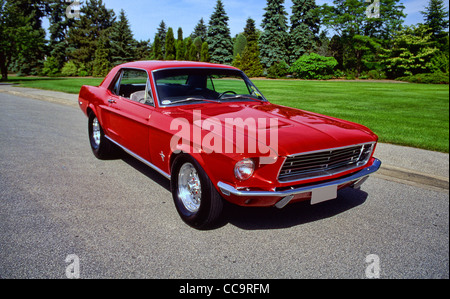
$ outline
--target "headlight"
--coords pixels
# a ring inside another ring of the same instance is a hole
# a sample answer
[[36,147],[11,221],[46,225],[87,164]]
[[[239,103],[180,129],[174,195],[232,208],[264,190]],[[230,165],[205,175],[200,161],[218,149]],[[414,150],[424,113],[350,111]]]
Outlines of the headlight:
[[255,164],[252,159],[244,159],[236,164],[234,170],[236,178],[242,181],[244,181],[248,179],[253,175],[255,168]]

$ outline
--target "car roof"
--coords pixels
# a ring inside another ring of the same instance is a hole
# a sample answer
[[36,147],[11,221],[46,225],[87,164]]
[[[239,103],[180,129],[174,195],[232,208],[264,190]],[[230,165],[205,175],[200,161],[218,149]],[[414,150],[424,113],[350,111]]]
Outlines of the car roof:
[[141,68],[151,72],[156,70],[172,68],[217,68],[238,69],[229,65],[225,65],[210,63],[203,62],[183,61],[138,61],[134,62],[127,63],[120,65],[120,68]]

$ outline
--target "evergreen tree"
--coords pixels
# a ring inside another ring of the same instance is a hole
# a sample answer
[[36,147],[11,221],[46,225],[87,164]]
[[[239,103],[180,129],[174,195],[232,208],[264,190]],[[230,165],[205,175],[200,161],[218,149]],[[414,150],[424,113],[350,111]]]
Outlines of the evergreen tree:
[[192,38],[190,36],[185,39],[185,56],[184,60],[188,60],[187,61],[191,60],[190,57],[190,53],[192,45],[193,45]]
[[176,56],[176,45],[173,30],[171,27],[169,27],[167,33],[166,37],[165,50],[165,60],[175,60]]
[[440,50],[447,53],[447,56],[449,50],[448,45],[449,15],[449,11],[445,7],[443,0],[429,0],[428,6],[421,12],[424,18],[425,24],[431,29],[429,29],[432,34],[432,40]]
[[49,52],[50,56],[54,57],[59,69],[63,68],[64,63],[68,60],[66,51],[68,46],[67,37],[70,28],[74,25],[75,21],[73,18],[66,18],[66,9],[71,4],[62,0],[53,0],[48,3],[49,31],[50,35],[49,46]]
[[228,24],[229,18],[226,13],[223,4],[221,0],[217,0],[215,10],[210,19],[209,24],[207,38],[207,42],[209,46],[210,50],[210,56],[211,62],[215,63],[226,64],[231,64],[233,59],[233,46],[231,38],[230,31]]
[[232,66],[242,70],[242,60],[240,54],[237,54],[233,61]]
[[328,57],[332,56],[330,50],[329,51],[330,45],[330,40],[327,35],[329,33],[325,30],[321,32],[316,43],[315,51],[314,52],[322,56]]
[[288,55],[287,51],[288,47],[289,37],[287,32],[288,28],[287,21],[287,14],[284,7],[284,0],[267,0],[267,5],[262,23],[263,32],[259,39],[259,44],[261,56],[261,61],[264,67],[268,68],[273,64],[277,62],[284,61]]
[[114,66],[118,65],[135,60],[136,54],[136,49],[137,43],[134,38],[127,18],[123,9],[119,13],[119,20],[115,22],[111,29],[109,36],[110,42],[110,49],[111,61]]
[[185,41],[183,40],[178,40],[177,43],[177,49],[176,54],[177,52],[176,59],[176,60],[181,61],[185,60],[186,58],[186,48]]
[[449,23],[449,13],[446,9],[443,0],[429,0],[428,6],[421,12],[424,16],[425,24],[429,26],[434,36],[439,36],[443,32],[448,31]]
[[203,40],[201,41],[205,41],[207,37],[207,27],[204,22],[203,18],[202,17],[194,29],[194,31],[191,35],[191,38],[194,39],[197,37],[199,37]]
[[244,71],[248,76],[253,77],[260,77],[263,73],[263,67],[260,60],[260,53],[258,43],[258,33],[256,29],[255,22],[253,19],[249,18],[248,19],[243,33],[246,38],[247,43],[244,49],[241,54],[237,54],[233,63],[234,66]]
[[136,46],[136,60],[146,60],[151,59],[151,51],[152,51],[150,39],[148,40],[137,41]]
[[199,52],[197,47],[192,43],[190,47],[189,49],[188,47],[188,60],[191,61],[198,61],[199,59]]
[[209,47],[207,43],[208,42],[203,42],[201,50],[201,57],[200,61],[205,62],[209,62],[210,60],[209,51]]
[[203,42],[201,38],[200,37],[196,37],[193,41],[193,43],[195,46],[197,50],[198,54],[197,60],[200,60],[200,54]]
[[107,29],[105,30],[99,38],[97,48],[95,52],[95,57],[93,63],[93,71],[92,75],[98,77],[105,77],[111,69],[112,65],[109,60],[110,54],[110,46]]
[[328,50],[331,55],[332,56],[336,59],[338,63],[337,68],[342,70],[343,68],[344,70],[343,64],[344,60],[343,55],[344,57],[344,48],[345,46],[340,36],[336,34],[331,39],[328,46]]
[[291,21],[290,36],[290,63],[294,62],[304,54],[311,52],[314,48],[318,40],[318,36],[320,28],[319,19],[316,12],[317,7],[315,1],[316,0],[293,0]]
[[160,42],[161,44],[161,49],[162,53],[165,53],[165,45],[167,32],[166,25],[164,21],[165,20],[162,20],[157,30],[157,34]]
[[245,36],[248,43],[253,41],[257,41],[259,37],[258,33],[256,29],[255,20],[251,19],[253,18],[248,18],[244,30],[244,36]]
[[235,40],[233,50],[233,57],[235,57],[239,54],[241,56],[244,50],[247,45],[247,39],[244,33],[240,33]]
[[263,66],[260,60],[260,53],[258,44],[256,41],[252,41],[247,44],[242,54],[241,61],[241,65],[239,68],[243,71],[250,77],[257,77],[262,76],[263,72]]
[[159,34],[156,34],[152,48],[152,54],[151,59],[156,60],[163,60],[164,58],[163,54],[162,49],[161,41],[158,35]]
[[102,0],[88,0],[85,5],[81,7],[80,19],[75,21],[74,27],[70,28],[68,36],[68,41],[70,49],[70,57],[72,57],[79,66],[85,66],[89,74],[92,73],[93,61],[95,57],[95,52],[97,48],[97,43],[101,35],[103,30],[111,28],[115,20],[115,16],[114,11],[105,7]]
[[181,27],[179,27],[177,33],[177,41],[182,41],[183,39],[183,31]]

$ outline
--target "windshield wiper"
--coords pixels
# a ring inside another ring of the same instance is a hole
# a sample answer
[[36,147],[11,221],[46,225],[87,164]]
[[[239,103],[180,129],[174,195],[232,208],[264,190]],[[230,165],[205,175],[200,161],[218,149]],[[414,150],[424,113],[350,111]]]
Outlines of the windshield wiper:
[[[196,98],[189,98],[179,101],[177,101],[166,104],[166,105],[170,105],[182,103],[189,102],[204,102],[217,103],[221,103],[218,101],[210,100],[206,99]],[[163,103],[164,105],[164,102]]]
[[227,99],[237,99],[241,98],[244,99],[248,99],[260,102],[260,101],[264,101],[263,99],[257,98],[250,96],[241,95],[237,95],[235,96],[223,98],[226,100]]

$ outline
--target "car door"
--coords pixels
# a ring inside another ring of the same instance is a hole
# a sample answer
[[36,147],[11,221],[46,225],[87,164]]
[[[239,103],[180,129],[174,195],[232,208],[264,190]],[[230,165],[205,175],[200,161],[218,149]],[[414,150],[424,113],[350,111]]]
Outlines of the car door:
[[147,160],[149,159],[149,121],[154,110],[154,103],[149,81],[148,74],[145,70],[133,69],[122,69],[120,74],[113,83],[108,91],[108,106],[104,109],[106,114],[108,135],[115,141],[135,154]]

